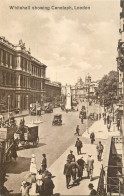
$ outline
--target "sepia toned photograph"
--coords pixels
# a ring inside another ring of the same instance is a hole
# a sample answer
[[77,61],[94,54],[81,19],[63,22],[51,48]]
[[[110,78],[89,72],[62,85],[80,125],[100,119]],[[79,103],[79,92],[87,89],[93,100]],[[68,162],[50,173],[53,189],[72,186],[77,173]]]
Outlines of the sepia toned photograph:
[[0,196],[102,196],[113,195],[120,196],[124,195],[124,0],[5,0],[0,3],[0,84]]

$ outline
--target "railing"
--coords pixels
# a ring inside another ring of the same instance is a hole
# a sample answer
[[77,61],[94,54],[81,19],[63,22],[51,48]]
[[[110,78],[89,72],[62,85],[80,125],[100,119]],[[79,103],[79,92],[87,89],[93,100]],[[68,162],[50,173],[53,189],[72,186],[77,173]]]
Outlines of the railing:
[[100,176],[97,189],[97,195],[102,196],[100,195],[104,196],[107,195],[108,191],[110,195],[113,193],[117,193],[119,195],[124,194],[123,178],[123,175],[121,173],[116,175],[115,177],[109,176],[107,176],[107,183],[105,183],[105,172],[106,168],[108,171],[108,168],[113,168],[115,170],[116,168],[118,172],[119,168],[121,168],[121,171],[123,167],[124,169],[124,167],[120,166],[114,166],[108,165],[110,166],[107,166],[103,168],[103,165],[100,173]]
[[120,136],[113,136],[112,138],[114,143],[117,144],[123,143],[122,142],[122,137]]

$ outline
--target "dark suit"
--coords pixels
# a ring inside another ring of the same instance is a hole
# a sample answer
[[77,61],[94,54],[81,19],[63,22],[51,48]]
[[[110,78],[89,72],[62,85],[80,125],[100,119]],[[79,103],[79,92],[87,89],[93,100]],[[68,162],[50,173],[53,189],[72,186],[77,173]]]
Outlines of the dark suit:
[[44,157],[42,161],[42,171],[45,171],[47,167],[47,159]]
[[64,174],[66,177],[66,185],[68,188],[71,178],[71,164],[70,163],[66,163],[64,167]]
[[44,178],[43,182],[43,186],[44,196],[51,196],[53,193],[54,185],[52,180],[50,179],[52,178]]
[[90,196],[97,196],[97,193],[95,189],[92,189],[90,193]]
[[75,156],[73,154],[69,154],[67,157],[67,159],[69,159],[71,163],[73,159],[74,162],[75,160]]
[[81,154],[82,142],[83,141],[77,140],[75,146],[76,148],[77,146],[77,153],[78,155]]
[[82,159],[78,159],[77,162],[79,166],[78,177],[81,178],[82,178],[83,174],[84,167],[85,165],[85,161]]

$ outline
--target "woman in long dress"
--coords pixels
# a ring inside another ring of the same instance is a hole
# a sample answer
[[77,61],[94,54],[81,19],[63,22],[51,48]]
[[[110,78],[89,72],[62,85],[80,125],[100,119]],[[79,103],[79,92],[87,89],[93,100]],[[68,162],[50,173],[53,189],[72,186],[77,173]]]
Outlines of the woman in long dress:
[[37,172],[36,163],[36,159],[34,154],[32,154],[31,162],[30,167],[30,173],[32,174],[36,174]]

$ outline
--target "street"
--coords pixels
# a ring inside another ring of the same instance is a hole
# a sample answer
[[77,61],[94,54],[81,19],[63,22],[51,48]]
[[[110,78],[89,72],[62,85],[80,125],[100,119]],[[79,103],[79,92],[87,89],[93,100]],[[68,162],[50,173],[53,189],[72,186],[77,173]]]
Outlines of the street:
[[[83,104],[79,104],[78,107],[79,111],[66,113],[59,108],[54,109],[54,112],[49,114],[45,114],[38,118],[42,119],[42,122],[39,126],[39,142],[38,146],[34,148],[30,144],[30,147],[21,149],[17,152],[18,156],[17,160],[15,163],[14,160],[10,166],[9,166],[7,171],[8,179],[5,184],[8,190],[12,190],[14,192],[19,192],[20,188],[20,185],[25,176],[29,171],[30,166],[31,154],[35,154],[36,158],[37,168],[40,168],[40,166],[42,158],[42,154],[45,153],[47,157],[48,168],[66,151],[69,147],[75,143],[77,137],[75,134],[74,136],[76,126],[79,124],[80,128],[80,135],[86,130],[86,120],[84,120],[84,124],[81,124],[81,120],[79,118],[79,113],[80,109]],[[62,126],[52,126],[53,115],[58,113],[62,113],[62,119],[63,121]],[[25,117],[25,125],[33,120],[36,120],[36,116],[29,116]],[[94,106],[89,106],[89,113],[97,110],[98,107]],[[88,124],[90,127],[93,122],[94,121],[90,121],[89,120]],[[17,118],[17,123],[19,123],[21,118]],[[82,140],[82,136],[79,136],[81,138]],[[82,142],[86,142],[88,141],[84,141]],[[16,181],[16,186],[15,184]]]

